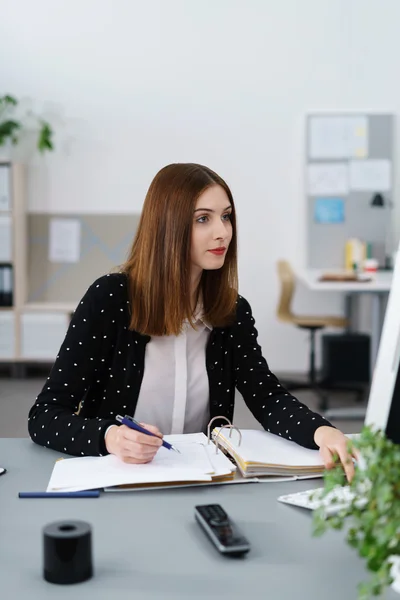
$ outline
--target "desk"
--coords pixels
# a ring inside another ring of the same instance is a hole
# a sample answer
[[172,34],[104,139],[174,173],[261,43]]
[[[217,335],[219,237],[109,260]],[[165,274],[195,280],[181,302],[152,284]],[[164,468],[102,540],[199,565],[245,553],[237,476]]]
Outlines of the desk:
[[351,321],[351,297],[357,294],[372,294],[372,300],[371,333],[370,369],[371,379],[373,373],[379,346],[379,341],[383,323],[384,315],[384,302],[390,290],[393,275],[393,271],[378,271],[372,281],[368,282],[323,282],[318,280],[323,273],[332,272],[340,272],[339,270],[329,269],[304,269],[296,272],[297,279],[303,283],[306,287],[312,291],[325,292],[337,292],[346,294],[346,317]]
[[[284,483],[253,484],[114,494],[104,494],[98,499],[67,499],[21,500],[17,498],[18,491],[45,489],[58,453],[35,445],[29,439],[0,439],[0,459],[9,472],[0,477],[0,547],[1,597],[40,600],[70,599],[72,593],[77,600],[109,600],[127,591],[131,600],[233,600],[246,598],[280,600],[319,600],[356,599],[356,584],[367,576],[362,562],[344,542],[342,533],[331,531],[319,539],[311,538],[311,512],[276,502],[280,494],[321,486],[321,480]],[[95,575],[92,580],[75,586],[55,586],[44,581],[41,575],[42,527],[49,522],[67,518],[84,520],[92,523]],[[242,528],[252,545],[251,553],[244,559],[226,559],[216,552],[194,520],[193,505],[202,503],[220,503]],[[399,597],[390,589],[386,600],[394,600]],[[163,551],[162,542],[170,546]]]

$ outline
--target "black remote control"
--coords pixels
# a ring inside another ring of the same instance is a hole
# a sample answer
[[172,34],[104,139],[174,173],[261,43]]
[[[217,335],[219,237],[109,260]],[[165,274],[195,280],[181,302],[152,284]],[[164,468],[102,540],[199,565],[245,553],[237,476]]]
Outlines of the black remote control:
[[240,556],[246,553],[250,550],[250,544],[219,504],[212,504],[210,505],[201,505],[195,506],[195,517],[219,552],[231,556]]

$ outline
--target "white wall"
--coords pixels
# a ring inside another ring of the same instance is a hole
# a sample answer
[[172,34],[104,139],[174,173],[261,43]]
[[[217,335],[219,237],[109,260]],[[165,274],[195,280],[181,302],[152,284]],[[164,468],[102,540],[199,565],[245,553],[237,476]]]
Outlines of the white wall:
[[[12,0],[2,12],[0,24],[0,81],[4,91],[34,100],[36,108],[54,119],[57,151],[43,159],[37,157],[31,162],[29,182],[29,209],[33,212],[139,212],[150,180],[161,166],[174,161],[203,162],[220,173],[231,185],[237,205],[239,226],[241,291],[252,303],[266,356],[274,370],[300,370],[306,367],[306,335],[276,321],[274,314],[279,289],[275,273],[275,261],[283,256],[299,266],[305,262],[306,236],[303,185],[304,114],[318,110],[358,110],[399,112],[400,98],[397,63],[400,52],[400,2],[394,0],[92,0]],[[295,307],[300,311],[314,312],[341,311],[340,298],[311,294],[299,288]],[[397,208],[397,232],[400,221]]]

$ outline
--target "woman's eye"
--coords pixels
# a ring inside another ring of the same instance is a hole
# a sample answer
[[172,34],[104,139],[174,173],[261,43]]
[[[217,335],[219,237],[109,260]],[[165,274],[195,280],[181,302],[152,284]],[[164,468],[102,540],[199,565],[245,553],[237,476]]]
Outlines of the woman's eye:
[[[209,221],[209,217],[206,215],[205,215],[201,217],[197,219],[196,218],[196,222],[201,223],[205,223]],[[231,219],[231,213],[228,213],[224,215],[223,214],[222,219],[225,221],[230,221]]]

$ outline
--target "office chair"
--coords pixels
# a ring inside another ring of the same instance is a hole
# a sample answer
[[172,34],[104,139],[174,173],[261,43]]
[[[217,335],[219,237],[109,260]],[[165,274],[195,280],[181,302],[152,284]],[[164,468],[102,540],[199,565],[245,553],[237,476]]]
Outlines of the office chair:
[[346,318],[334,316],[298,316],[293,313],[291,307],[295,289],[295,276],[289,263],[284,260],[280,260],[277,264],[278,273],[281,284],[281,292],[277,309],[277,316],[279,320],[309,331],[310,339],[310,346],[308,376],[307,381],[295,381],[291,380],[282,382],[288,390],[294,390],[309,389],[315,392],[319,398],[319,408],[322,410],[328,410],[328,398],[324,390],[333,389],[340,391],[347,391],[356,392],[357,396],[355,400],[362,401],[365,389],[358,386],[335,386],[326,382],[317,380],[315,361],[316,337],[316,332],[327,327],[345,328],[349,325]]

